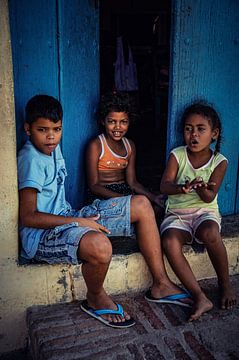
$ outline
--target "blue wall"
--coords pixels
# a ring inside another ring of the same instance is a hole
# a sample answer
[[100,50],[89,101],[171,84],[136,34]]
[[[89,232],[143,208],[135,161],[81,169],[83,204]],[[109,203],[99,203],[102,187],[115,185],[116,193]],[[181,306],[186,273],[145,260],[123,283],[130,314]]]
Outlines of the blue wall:
[[68,176],[66,184],[66,192],[70,201],[75,207],[79,207],[83,198],[85,185],[84,172],[84,153],[86,145],[91,137],[96,134],[96,120],[94,116],[99,95],[99,16],[98,9],[94,8],[95,1],[77,0],[66,1],[62,0],[59,4],[59,57],[60,79],[60,98],[65,112],[62,145],[63,151],[67,166],[68,172]]
[[223,214],[231,214],[239,211],[238,198],[238,188],[239,184],[238,177],[239,141],[239,108],[238,104],[239,92],[239,1],[233,0],[173,0],[172,37],[171,92],[169,107],[168,136],[168,151],[176,145],[181,143],[181,137],[177,131],[180,114],[185,105],[194,100],[200,98],[206,99],[215,106],[221,116],[223,128],[223,140],[221,151],[229,160],[229,166],[219,194],[219,205]]
[[[82,204],[85,184],[84,173],[84,154],[86,142],[96,133],[94,114],[99,94],[99,10],[95,7],[98,2],[91,0],[40,0],[9,0],[14,70],[14,79],[17,123],[18,148],[22,146],[24,139],[22,128],[25,104],[29,98],[37,93],[46,93],[57,97],[62,103],[64,110],[62,146],[69,174],[66,185],[68,199],[76,208]],[[231,214],[239,211],[238,151],[239,147],[239,109],[238,105],[239,91],[239,1],[233,0],[172,0],[172,41],[169,113],[167,151],[181,142],[177,129],[179,115],[186,104],[197,98],[204,98],[215,105],[221,116],[223,125],[223,136],[222,153],[229,158],[229,166],[225,180],[220,191],[219,202],[222,214]]]
[[64,110],[62,147],[68,170],[68,176],[66,184],[66,190],[68,199],[74,207],[79,207],[83,202],[85,182],[84,174],[84,152],[86,143],[96,132],[96,123],[94,117],[95,109],[99,94],[99,12],[95,5],[96,1],[76,0],[65,1],[31,0],[10,0],[9,4],[14,70],[14,86],[16,109],[17,129],[18,149],[24,144],[25,138],[22,127],[24,119],[24,107],[29,98],[36,94],[43,93],[57,97],[61,102]]
[[34,95],[40,93],[48,94],[59,98],[58,69],[58,54],[57,33],[56,2],[44,0],[40,1],[14,0],[9,0],[9,6],[13,60],[15,105],[16,109],[18,149],[21,148],[26,139],[23,131],[24,109],[26,102]]

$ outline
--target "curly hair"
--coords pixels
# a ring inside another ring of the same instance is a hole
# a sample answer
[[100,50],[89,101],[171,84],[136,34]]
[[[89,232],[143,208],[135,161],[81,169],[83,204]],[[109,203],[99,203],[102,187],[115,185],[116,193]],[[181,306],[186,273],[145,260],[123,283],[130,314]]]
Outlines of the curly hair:
[[136,116],[135,109],[133,103],[130,98],[129,94],[125,92],[119,92],[113,91],[115,92],[110,92],[103,95],[101,97],[99,105],[97,114],[98,116],[98,120],[101,121],[111,112],[125,112],[128,116],[131,121],[134,116]]
[[[212,130],[217,129],[219,130],[219,134],[216,143],[215,147],[215,151],[216,153],[220,151],[221,142],[222,136],[222,128],[221,121],[218,114],[214,108],[204,100],[200,100],[200,101],[195,102],[189,106],[185,109],[182,115],[182,123],[183,127],[188,117],[195,114],[200,115],[205,118],[207,118],[212,128]],[[212,140],[213,143],[216,140]]]

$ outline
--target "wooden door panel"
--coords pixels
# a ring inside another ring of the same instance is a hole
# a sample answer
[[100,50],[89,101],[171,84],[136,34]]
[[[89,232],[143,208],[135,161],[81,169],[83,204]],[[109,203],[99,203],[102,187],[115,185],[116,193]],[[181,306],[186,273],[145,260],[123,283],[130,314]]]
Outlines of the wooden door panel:
[[96,125],[95,112],[99,94],[99,12],[95,1],[73,0],[69,2],[63,0],[59,2],[59,37],[60,61],[59,65],[60,71],[60,94],[64,111],[62,147],[68,170],[68,175],[66,183],[66,191],[70,202],[75,208],[80,206],[84,197],[85,185],[85,176],[84,167],[85,149],[89,140],[96,132]]
[[173,3],[171,80],[171,92],[169,104],[168,139],[168,151],[176,145],[181,143],[181,138],[177,130],[180,114],[185,105],[196,99],[205,99],[215,106],[221,117],[223,128],[223,139],[221,151],[229,160],[228,171],[219,193],[219,204],[222,214],[233,214],[236,210],[236,196],[238,184],[238,160],[239,138],[239,109],[238,105],[239,89],[239,2],[234,0],[181,0]]
[[9,5],[14,75],[14,89],[16,112],[16,122],[18,151],[27,139],[23,131],[24,109],[27,101],[35,94],[49,94],[59,99],[64,107],[62,147],[69,175],[66,182],[66,192],[68,200],[75,206],[80,206],[83,202],[85,182],[84,169],[84,153],[87,142],[96,132],[96,122],[94,118],[95,109],[99,94],[99,12],[96,1],[72,0],[68,1],[60,0],[56,1],[38,0],[9,0]]
[[26,0],[9,0],[9,9],[13,60],[14,80],[14,89],[16,113],[16,117],[17,139],[18,149],[21,148],[26,139],[23,129],[24,113],[24,109],[27,101],[36,94],[48,94],[59,98],[58,75],[58,54],[57,35],[56,2],[45,0],[38,1],[34,0],[30,1]]

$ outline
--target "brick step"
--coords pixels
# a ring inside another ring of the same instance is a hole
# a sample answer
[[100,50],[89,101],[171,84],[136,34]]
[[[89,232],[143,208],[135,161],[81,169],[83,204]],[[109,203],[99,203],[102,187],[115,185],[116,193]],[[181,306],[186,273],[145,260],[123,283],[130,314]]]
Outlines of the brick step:
[[[121,360],[140,359],[156,360],[177,359],[184,360],[197,359],[218,360],[239,358],[238,339],[239,333],[238,329],[239,305],[233,310],[225,311],[219,310],[217,283],[215,279],[201,281],[200,283],[207,295],[214,304],[214,309],[203,316],[199,321],[188,324],[187,320],[190,313],[190,309],[168,304],[161,305],[149,303],[144,299],[143,293],[137,293],[129,295],[118,295],[114,299],[121,304],[136,320],[136,325],[128,329],[113,329],[108,327],[84,313],[80,310],[79,301],[66,304],[32,307],[27,311],[27,325],[29,330],[30,348],[34,360],[74,360],[78,359],[91,360]],[[230,278],[239,296],[239,274]]]

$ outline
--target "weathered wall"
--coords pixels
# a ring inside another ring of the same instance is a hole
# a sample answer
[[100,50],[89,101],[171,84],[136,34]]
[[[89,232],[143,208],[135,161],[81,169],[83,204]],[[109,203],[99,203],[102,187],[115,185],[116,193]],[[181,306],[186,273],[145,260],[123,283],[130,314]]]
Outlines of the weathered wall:
[[[13,85],[12,63],[8,17],[7,0],[0,0],[0,82],[0,195],[0,287],[1,291],[0,308],[0,353],[22,348],[26,345],[27,331],[25,321],[26,309],[33,305],[70,301],[76,299],[82,299],[85,295],[85,286],[82,278],[80,266],[51,266],[43,265],[19,266],[17,262],[18,256],[18,206],[15,127]],[[146,265],[141,255],[137,253],[126,257],[118,256],[114,258],[105,282],[105,289],[112,294],[123,292],[142,290],[149,286],[151,279]],[[198,278],[215,276],[206,254],[198,256],[189,252],[188,257]],[[230,274],[239,273],[238,263],[239,240],[231,239],[226,246],[229,254]],[[170,275],[174,279],[172,271]]]

